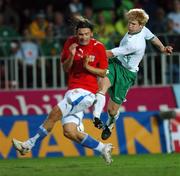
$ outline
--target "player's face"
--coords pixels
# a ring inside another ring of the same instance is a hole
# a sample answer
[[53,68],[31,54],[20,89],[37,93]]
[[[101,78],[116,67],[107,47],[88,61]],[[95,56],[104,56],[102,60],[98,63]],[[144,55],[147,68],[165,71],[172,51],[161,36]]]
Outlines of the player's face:
[[142,27],[143,28],[142,24],[141,26],[137,20],[129,20],[128,23],[128,30],[130,34],[136,33],[140,31],[141,31]]
[[77,35],[76,33],[78,40],[79,44],[82,45],[88,45],[92,36],[93,36],[93,34],[90,28],[79,28],[77,31]]

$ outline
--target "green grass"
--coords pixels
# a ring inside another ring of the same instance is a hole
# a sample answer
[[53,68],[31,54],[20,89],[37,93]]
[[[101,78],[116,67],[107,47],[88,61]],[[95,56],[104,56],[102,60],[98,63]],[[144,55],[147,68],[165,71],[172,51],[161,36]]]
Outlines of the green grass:
[[148,154],[144,155],[125,155],[113,156],[114,161],[112,165],[108,166],[105,164],[101,157],[62,157],[58,158],[24,159],[20,159],[0,160],[0,176],[180,176],[180,154],[156,154],[152,155]]

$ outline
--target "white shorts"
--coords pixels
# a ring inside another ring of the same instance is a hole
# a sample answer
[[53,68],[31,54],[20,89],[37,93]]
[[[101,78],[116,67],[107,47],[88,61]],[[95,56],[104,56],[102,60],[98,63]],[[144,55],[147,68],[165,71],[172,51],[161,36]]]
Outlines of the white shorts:
[[74,89],[67,91],[65,95],[63,100],[62,101],[58,103],[58,105],[62,112],[63,116],[71,115],[85,110],[91,106],[92,106],[95,100],[95,94],[92,93],[86,90],[79,88],[78,89]]
[[75,123],[77,125],[77,129],[80,131],[84,131],[83,119],[84,113],[82,111],[80,112],[72,115],[68,115],[62,118],[62,125],[69,123]]
[[62,121],[62,125],[69,123],[75,123],[80,131],[84,131],[84,128],[82,120],[84,115],[84,110],[85,110],[91,106],[92,106],[95,100],[95,94],[92,93],[86,90],[79,88],[78,89],[74,89],[67,91],[64,97],[64,98],[58,105],[62,112],[63,116]]

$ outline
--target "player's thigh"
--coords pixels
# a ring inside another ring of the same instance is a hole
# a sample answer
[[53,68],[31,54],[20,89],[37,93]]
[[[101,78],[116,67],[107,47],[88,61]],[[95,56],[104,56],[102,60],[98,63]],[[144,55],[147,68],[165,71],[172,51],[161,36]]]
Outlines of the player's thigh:
[[117,65],[114,59],[115,58],[109,60],[108,70],[108,74],[106,75],[107,79],[108,77],[109,83],[112,87],[114,84],[115,79],[116,75],[116,65]]
[[99,82],[99,91],[105,94],[110,86],[111,86],[111,83],[108,77],[107,76],[105,77],[100,79]]
[[77,124],[73,123],[67,123],[63,125],[63,130],[64,136],[65,136],[72,139],[75,138],[76,138],[77,134]]
[[117,104],[121,105],[126,99],[126,96],[129,88],[128,86],[118,85],[120,84],[116,84],[114,85],[110,88],[109,88],[108,92],[112,101]]
[[[84,139],[85,133],[82,133],[84,132],[78,130],[78,126],[79,127],[76,123],[72,122],[67,122],[69,123],[65,123],[63,126],[63,132],[65,137],[66,135],[66,137],[79,143],[80,142]],[[80,122],[79,126],[81,124]]]
[[62,120],[62,124],[64,127],[65,124],[74,123],[75,124],[78,131],[84,131],[83,118],[84,114],[82,111],[74,114],[72,114],[68,115],[63,117]]
[[117,67],[116,68],[116,76],[114,82],[114,84],[110,87],[108,91],[111,98],[114,102],[118,104],[122,104],[126,99],[126,96],[129,89],[131,88],[135,81],[136,77],[137,74],[132,72],[120,65]]

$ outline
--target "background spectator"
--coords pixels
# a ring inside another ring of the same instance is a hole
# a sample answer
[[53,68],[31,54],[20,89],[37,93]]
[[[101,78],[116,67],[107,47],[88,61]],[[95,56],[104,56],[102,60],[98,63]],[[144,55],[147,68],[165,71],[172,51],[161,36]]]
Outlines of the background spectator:
[[71,14],[75,14],[73,13],[78,14],[82,14],[83,10],[83,3],[79,0],[71,0],[69,4],[68,5],[68,10]]
[[45,10],[46,18],[49,22],[53,22],[54,16],[54,5],[50,3],[49,5],[48,3]]
[[[20,44],[19,50],[17,51],[15,56],[13,56],[21,60],[20,69],[20,80],[24,80],[22,77],[22,76],[26,76],[26,80],[28,81],[24,84],[27,84],[27,87],[30,88],[33,86],[33,82],[34,78],[33,74],[33,70],[39,56],[40,52],[38,44],[33,41],[32,38],[32,37],[28,29],[25,29],[24,32],[24,39]],[[41,65],[37,64],[37,68],[36,69],[38,78],[39,76],[38,83],[40,83],[40,66]],[[23,74],[23,69],[26,69],[26,75]],[[20,88],[22,85],[22,81],[20,83]]]
[[64,14],[58,11],[56,12],[55,13],[54,18],[53,23],[54,21],[54,35],[57,39],[57,37],[60,38],[64,38],[66,36],[70,35],[69,32],[67,24],[65,22]]
[[46,30],[48,26],[48,22],[45,18],[45,15],[43,11],[40,11],[36,16],[35,20],[31,21],[33,22],[31,23],[29,29],[30,27],[30,31],[31,35],[39,41],[40,41],[45,38],[46,34]]
[[98,13],[96,19],[95,33],[96,33],[98,39],[103,43],[104,43],[107,48],[111,48],[113,45],[111,38],[115,32],[115,27],[111,24],[113,23],[108,23],[105,18],[103,11],[99,12]]
[[85,6],[84,8],[83,15],[89,20],[93,22],[94,22],[94,18],[93,11],[92,7],[88,6]]
[[180,33],[180,0],[174,0],[173,4],[174,10],[172,12],[168,13],[167,17],[173,21],[174,25],[174,29],[179,35]]
[[151,24],[152,28],[151,26],[151,31],[154,33],[165,33],[166,29],[166,24],[165,11],[162,9],[164,8],[158,7],[156,11],[155,12],[155,17]]
[[174,26],[174,21],[172,19],[168,19],[166,20],[165,29],[165,33],[169,35],[179,34],[175,31]]
[[9,0],[0,0],[0,12],[3,13],[4,17],[5,24],[9,26],[10,27],[11,27],[17,31],[19,31],[20,25],[20,18],[16,8],[17,4],[15,2],[13,5],[13,1]]
[[[90,20],[95,24],[95,30],[94,37],[104,43],[107,49],[111,48],[118,45],[122,35],[126,33],[127,29],[126,24],[127,22],[124,15],[130,8],[142,8],[150,14],[150,19],[147,25],[162,41],[173,46],[175,52],[180,52],[180,47],[179,43],[180,39],[179,31],[180,11],[180,0],[161,0],[157,1],[153,0],[94,0],[91,1],[87,0],[60,0],[62,1],[54,0],[38,0],[35,7],[30,1],[18,0],[0,0],[0,58],[7,57],[8,61],[10,54],[14,53],[17,48],[25,41],[24,36],[24,32],[28,27],[31,35],[35,38],[37,42],[32,41],[40,50],[42,55],[48,58],[53,57],[57,54],[58,58],[61,51],[61,47],[64,43],[66,37],[75,34],[71,26],[73,17],[79,14],[81,14]],[[147,43],[146,53],[156,52],[156,49]],[[15,41],[20,45],[12,49],[11,43]],[[1,71],[5,62],[1,60]]]
[[0,13],[0,56],[9,56],[10,48],[10,46],[11,40],[16,38],[20,36],[19,35],[15,29],[8,25],[6,25],[5,21],[4,14]]

